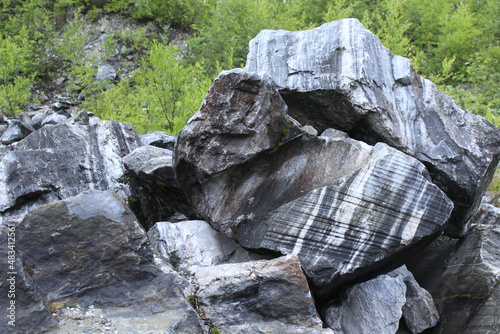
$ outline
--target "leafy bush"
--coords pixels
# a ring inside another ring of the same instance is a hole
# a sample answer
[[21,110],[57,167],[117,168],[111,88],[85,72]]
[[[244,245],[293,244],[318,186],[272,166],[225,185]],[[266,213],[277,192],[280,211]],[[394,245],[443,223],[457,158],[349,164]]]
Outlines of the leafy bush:
[[183,65],[179,59],[179,54],[176,48],[170,45],[166,46],[159,43],[154,43],[146,57],[141,62],[142,67],[138,70],[128,79],[123,80],[115,86],[94,96],[85,106],[103,118],[129,122],[134,125],[138,132],[143,133],[159,130],[163,130],[176,135],[199,107],[210,85],[210,80],[203,75],[199,63],[192,66]]
[[0,37],[0,110],[8,115],[13,116],[23,109],[27,105],[30,92],[30,87],[32,84],[32,77],[28,74],[30,70],[29,54],[26,49],[14,41],[9,37]]

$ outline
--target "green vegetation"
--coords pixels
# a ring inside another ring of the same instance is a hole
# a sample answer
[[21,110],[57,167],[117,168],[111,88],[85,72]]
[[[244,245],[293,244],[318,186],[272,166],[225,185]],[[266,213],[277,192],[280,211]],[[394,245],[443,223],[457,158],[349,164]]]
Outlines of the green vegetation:
[[[325,22],[350,17],[358,18],[365,26],[379,36],[383,43],[395,53],[408,57],[421,75],[432,80],[467,109],[483,116],[495,124],[500,126],[500,2],[495,0],[285,0],[5,0],[0,0],[0,111],[12,116],[25,109],[30,102],[36,102],[35,90],[47,93],[53,88],[49,83],[60,77],[66,77],[66,89],[69,93],[82,96],[85,101],[82,106],[102,118],[130,122],[140,133],[163,130],[176,134],[200,105],[212,79],[222,70],[244,65],[250,39],[263,29],[280,29],[295,30],[312,28]],[[85,45],[97,39],[87,28],[107,12],[138,20],[143,27],[133,31],[119,31],[105,40],[102,53],[98,55],[85,52]],[[99,64],[111,57],[120,44],[135,52],[141,67],[126,76],[119,73],[117,82],[96,82],[94,78]],[[181,52],[169,43],[168,32],[173,28],[189,33],[186,48]],[[155,27],[159,33],[151,33],[149,27]]]

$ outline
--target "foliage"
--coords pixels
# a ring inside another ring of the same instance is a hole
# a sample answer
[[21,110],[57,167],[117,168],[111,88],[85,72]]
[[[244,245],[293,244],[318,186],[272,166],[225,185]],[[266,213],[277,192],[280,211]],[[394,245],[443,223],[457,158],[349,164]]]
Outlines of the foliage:
[[134,73],[130,78],[123,80],[115,86],[94,96],[91,101],[87,102],[84,106],[94,111],[101,117],[130,122],[134,124],[138,132],[143,133],[159,130],[164,130],[176,135],[199,107],[208,89],[210,82],[202,73],[200,63],[193,66],[184,65],[178,60],[179,54],[175,47],[154,43],[146,57],[141,62],[142,67]]
[[20,45],[7,36],[2,38],[0,35],[0,111],[12,116],[16,114],[26,106],[28,102],[28,98],[30,94],[30,87],[32,83],[32,79],[29,74],[30,67],[29,58],[29,53]]
[[[47,83],[56,76],[68,77],[70,91],[85,96],[87,107],[103,118],[111,117],[131,122],[142,132],[165,128],[175,133],[198,107],[210,81],[220,70],[244,66],[250,39],[263,29],[278,29],[297,30],[315,27],[325,22],[350,17],[357,18],[378,36],[384,44],[396,54],[409,57],[419,74],[432,80],[463,107],[486,118],[495,124],[499,124],[500,92],[500,1],[493,0],[250,0],[0,0],[0,110],[13,116],[28,105],[31,88],[48,89]],[[148,34],[148,27],[129,33],[124,31],[109,35],[103,46],[114,51],[117,45],[125,45],[144,57],[139,70],[106,89],[94,80],[98,64],[105,59],[86,53],[83,46],[97,36],[89,36],[86,27],[105,12],[128,16],[168,31],[171,27],[180,28],[191,33],[187,50],[181,54],[168,44],[168,37]]]
[[198,33],[188,41],[191,48],[191,60],[201,59],[206,64],[207,74],[214,76],[219,65],[222,69],[229,69],[233,67],[243,67],[248,51],[248,42],[263,29],[299,29],[303,26],[300,21],[290,20],[287,14],[293,14],[294,7],[287,7],[286,4],[295,2],[285,2],[262,0],[249,1],[245,0],[228,0],[212,2],[208,10],[208,14],[196,22],[194,27]]

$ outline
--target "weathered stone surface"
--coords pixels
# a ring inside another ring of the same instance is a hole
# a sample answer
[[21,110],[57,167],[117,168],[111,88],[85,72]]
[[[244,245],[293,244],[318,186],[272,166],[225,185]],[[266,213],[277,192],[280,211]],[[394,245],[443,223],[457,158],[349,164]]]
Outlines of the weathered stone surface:
[[166,149],[173,150],[175,145],[176,139],[177,137],[162,131],[157,131],[147,134],[141,135],[140,138],[144,146],[145,145],[150,145]]
[[434,181],[455,202],[455,209],[447,229],[448,235],[459,236],[467,228],[466,223],[477,208],[500,158],[500,130],[482,118],[467,112],[461,108],[449,97],[440,92],[433,83],[418,76],[408,60],[394,55],[382,45],[379,39],[366,29],[355,19],[346,19],[325,24],[315,29],[295,32],[266,30],[259,33],[251,42],[245,70],[262,75],[269,75],[281,89],[281,93],[289,108],[290,115],[302,123],[311,125],[321,132],[326,128],[331,127],[345,131],[352,137],[372,144],[382,141],[420,160],[428,167]]
[[178,136],[175,152],[175,166],[178,173],[179,182],[184,186],[190,186],[199,178],[220,172],[249,160],[258,154],[277,147],[299,133],[296,128],[297,123],[286,114],[287,107],[271,80],[263,80],[258,76],[250,74],[240,69],[235,69],[230,71],[222,71],[214,81],[201,107]]
[[28,124],[15,119],[11,120],[7,129],[5,130],[0,138],[0,142],[5,145],[11,144],[15,142],[19,141],[31,134],[35,129]]
[[433,299],[430,293],[419,285],[410,271],[409,272],[405,265],[387,274],[393,277],[401,274],[403,281],[406,285],[406,300],[402,309],[403,317],[408,328],[411,333],[416,334],[420,333],[429,328],[435,327],[439,320],[439,315],[434,303]]
[[121,160],[125,156],[140,145],[138,136],[129,124],[107,121],[89,126],[72,126],[68,124],[61,124],[53,126],[46,126],[19,142],[11,151],[5,152],[0,163],[0,212],[3,219],[20,219],[29,211],[43,204],[74,196],[83,191],[91,189],[104,190],[111,189],[118,192],[127,198],[128,186],[119,181],[125,170]]
[[257,255],[251,255],[242,249],[235,241],[223,234],[213,229],[206,221],[185,221],[176,223],[164,222],[157,222],[148,232],[151,246],[167,259],[173,267],[183,270],[188,270],[193,266],[206,266],[217,265],[222,263],[239,262],[243,262],[257,259]]
[[399,326],[399,321],[402,315],[402,308],[406,301],[406,286],[401,275],[394,277],[387,275],[381,275],[376,278],[353,286],[345,292],[345,298],[341,300],[339,305],[333,305],[328,308],[325,316],[327,325],[336,333],[341,334],[370,334],[374,333],[387,334],[395,334]]
[[55,113],[53,113],[45,117],[41,123],[42,126],[45,126],[50,124],[53,125],[64,123],[67,121],[68,121],[68,116],[65,114]]
[[76,304],[86,308],[92,305],[101,309],[109,317],[127,319],[129,326],[128,331],[136,333],[204,333],[203,328],[196,313],[184,297],[181,288],[181,279],[178,274],[155,258],[150,246],[145,232],[133,214],[114,193],[107,191],[87,191],[77,196],[59,202],[48,204],[30,212],[18,227],[18,249],[25,266],[41,295],[49,301],[52,309]]
[[37,334],[43,332],[51,327],[54,323],[51,318],[51,314],[48,306],[46,302],[41,296],[36,286],[33,282],[30,276],[24,269],[23,261],[17,252],[18,247],[16,237],[18,233],[16,229],[19,223],[14,221],[4,221],[1,226],[0,231],[0,252],[4,255],[4,259],[0,264],[0,276],[2,279],[0,282],[0,308],[2,311],[0,318],[0,325],[2,333]]
[[[499,294],[495,292],[500,284],[500,233],[499,216],[500,218],[500,209],[485,204],[474,219],[481,224],[477,224],[465,238],[458,243],[458,248],[450,258],[441,279],[441,285],[435,295],[441,320],[434,332],[442,334],[454,332],[477,333],[471,330],[476,327],[478,333],[482,333],[478,328],[484,328],[484,333],[488,333],[488,328],[498,328],[499,319],[498,314],[498,307],[500,303]],[[472,331],[463,331],[467,328]],[[487,308],[482,309],[486,304]]]
[[131,194],[129,198],[129,204],[139,219],[142,225],[149,229],[158,221],[168,220],[177,212],[181,212],[187,216],[195,219],[196,215],[189,205],[184,193],[180,188],[176,180],[172,163],[172,152],[173,151],[149,145],[145,145],[136,149],[122,159],[126,170],[126,176],[131,187]]
[[[317,292],[326,293],[385,264],[395,265],[402,260],[397,257],[431,240],[440,234],[453,206],[439,189],[427,179],[427,173],[423,165],[416,160],[384,144],[378,144],[373,147],[348,139],[320,137],[308,140],[322,144],[306,151],[320,152],[329,159],[308,160],[304,167],[308,171],[321,171],[328,183],[284,204],[263,217],[257,217],[238,228],[237,240],[246,248],[258,250],[271,250],[284,254],[297,254],[308,278]],[[300,173],[295,169],[293,175],[300,180]],[[276,161],[287,161],[278,155]],[[298,154],[293,161],[296,165]]]
[[199,287],[196,294],[197,305],[222,333],[248,334],[257,333],[289,333],[293,334],[304,333],[332,333],[329,329],[324,329],[314,307],[314,302],[309,291],[306,279],[301,271],[300,264],[296,256],[288,256],[270,260],[264,260],[235,264],[224,264],[213,267],[199,267],[194,272],[194,277]]

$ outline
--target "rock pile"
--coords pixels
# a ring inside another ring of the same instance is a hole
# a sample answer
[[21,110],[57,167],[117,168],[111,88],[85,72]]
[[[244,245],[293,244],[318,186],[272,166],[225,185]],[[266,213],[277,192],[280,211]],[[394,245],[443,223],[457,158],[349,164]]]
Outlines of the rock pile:
[[430,82],[419,77],[406,59],[394,55],[355,19],[346,19],[303,32],[264,31],[251,41],[246,68],[222,72],[214,81],[202,105],[177,138],[161,132],[140,136],[127,124],[97,120],[87,113],[71,116],[61,112],[26,114],[18,120],[0,119],[0,200],[2,252],[11,256],[0,265],[3,280],[0,289],[0,307],[7,312],[0,320],[7,333],[324,333],[485,333],[498,325],[498,285],[500,281],[499,210],[481,200],[500,158],[500,129],[462,109]]

